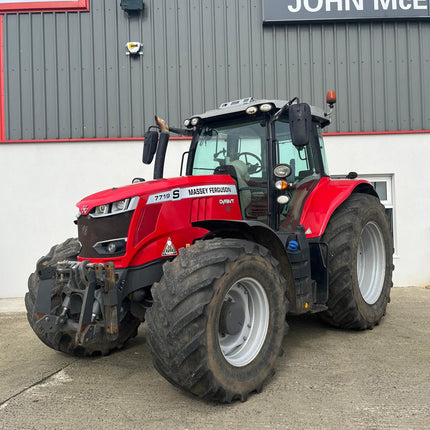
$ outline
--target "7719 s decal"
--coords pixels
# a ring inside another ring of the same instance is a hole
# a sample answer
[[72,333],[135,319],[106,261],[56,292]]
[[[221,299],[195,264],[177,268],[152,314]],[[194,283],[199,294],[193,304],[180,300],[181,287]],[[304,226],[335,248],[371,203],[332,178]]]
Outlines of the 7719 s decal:
[[237,194],[236,187],[235,185],[209,185],[205,186],[199,186],[184,188],[178,188],[167,191],[160,193],[153,194],[148,197],[147,205],[152,204],[170,201],[176,201],[189,198],[214,196],[235,195]]

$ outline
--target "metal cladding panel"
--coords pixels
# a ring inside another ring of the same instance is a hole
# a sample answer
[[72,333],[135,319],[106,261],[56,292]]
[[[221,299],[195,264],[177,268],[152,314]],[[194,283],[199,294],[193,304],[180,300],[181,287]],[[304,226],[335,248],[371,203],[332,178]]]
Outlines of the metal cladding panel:
[[[121,9],[119,0],[91,0],[89,12],[73,12],[8,14],[4,16],[5,123],[7,140],[114,138],[141,137],[157,113],[173,125],[180,125],[184,117],[219,106],[222,102],[246,97],[288,99],[297,96],[313,105],[324,106],[326,90],[337,90],[338,103],[329,132],[349,132],[429,130],[430,124],[430,21],[393,21],[263,25],[261,0],[146,0],[144,13],[130,16]],[[125,44],[130,41],[143,42],[143,56],[125,56]]]

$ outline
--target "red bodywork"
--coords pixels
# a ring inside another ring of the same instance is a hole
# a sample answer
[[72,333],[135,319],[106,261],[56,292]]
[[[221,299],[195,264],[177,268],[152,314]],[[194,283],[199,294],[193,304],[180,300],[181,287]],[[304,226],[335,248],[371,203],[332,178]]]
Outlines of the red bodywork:
[[331,216],[338,206],[346,200],[357,186],[361,184],[365,184],[372,187],[369,182],[362,180],[333,180],[328,177],[322,177],[319,181],[306,201],[301,215],[300,222],[305,228],[307,238],[314,238],[322,236]]
[[[171,256],[177,255],[179,248],[190,246],[194,240],[203,236],[208,231],[202,228],[192,227],[191,222],[211,219],[242,220],[241,212],[234,180],[230,176],[222,175],[211,176],[192,176],[157,180],[138,183],[116,189],[106,190],[92,195],[80,201],[77,205],[83,217],[94,207],[120,200],[139,196],[139,201],[131,219],[125,256],[116,257],[89,259],[93,262],[113,261],[116,268],[123,268],[141,265],[165,257],[164,252],[169,239],[177,254],[167,254]],[[86,258],[77,258],[82,261]]]
[[[116,189],[107,190],[92,195],[82,200],[77,205],[83,217],[92,209],[97,206],[128,198],[139,196],[139,201],[131,219],[125,255],[119,257],[99,258],[91,258],[91,262],[113,261],[117,269],[141,265],[167,256],[165,252],[167,243],[172,244],[175,252],[167,255],[174,257],[180,248],[189,246],[197,239],[206,234],[208,230],[192,226],[192,222],[208,220],[242,220],[241,210],[234,180],[228,175],[210,175],[206,176],[192,176],[167,179],[162,179],[134,184]],[[316,238],[322,235],[333,212],[353,191],[360,184],[371,184],[361,180],[333,180],[323,176],[307,197],[300,218],[300,224],[304,226],[307,238]],[[82,261],[87,258],[78,258]]]

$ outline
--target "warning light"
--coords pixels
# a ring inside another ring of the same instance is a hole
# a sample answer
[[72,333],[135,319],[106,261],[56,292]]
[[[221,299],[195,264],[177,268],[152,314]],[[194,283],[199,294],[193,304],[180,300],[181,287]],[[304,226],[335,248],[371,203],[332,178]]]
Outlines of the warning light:
[[326,101],[330,108],[334,107],[333,106],[336,102],[336,92],[334,91],[329,91],[327,92]]

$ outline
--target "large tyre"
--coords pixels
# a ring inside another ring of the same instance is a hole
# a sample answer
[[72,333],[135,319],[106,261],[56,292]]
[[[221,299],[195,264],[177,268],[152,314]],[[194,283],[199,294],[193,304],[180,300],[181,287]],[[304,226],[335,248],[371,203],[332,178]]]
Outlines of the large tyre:
[[318,315],[326,322],[337,327],[361,330],[373,328],[381,319],[385,315],[387,304],[390,300],[390,290],[392,286],[392,274],[393,266],[392,259],[393,251],[392,238],[384,208],[376,197],[365,194],[352,194],[335,212],[331,218],[321,241],[328,243],[329,247],[329,289],[328,310]]
[[[76,332],[68,328],[64,331],[53,333],[39,333],[35,328],[36,321],[34,315],[34,309],[39,286],[40,278],[39,274],[41,269],[53,266],[58,262],[64,260],[75,261],[80,251],[80,244],[77,239],[71,238],[62,243],[51,248],[49,253],[37,261],[36,271],[30,275],[28,282],[28,291],[25,297],[25,301],[27,312],[27,318],[33,330],[40,339],[48,346],[52,348],[72,355],[83,356],[105,355],[113,350],[121,347],[131,338],[137,335],[137,331],[140,321],[128,312],[122,317],[120,324],[120,334],[118,340],[95,345],[78,346],[73,342]],[[58,315],[61,313],[61,287],[54,285],[51,294],[51,314]],[[79,316],[75,316],[76,321]]]
[[[268,378],[273,374],[275,362],[281,350],[281,345],[286,325],[285,320],[287,305],[285,280],[280,274],[277,261],[272,258],[268,250],[254,243],[236,239],[214,239],[207,241],[199,241],[189,248],[181,249],[177,258],[163,266],[164,274],[160,282],[153,286],[154,305],[147,312],[149,335],[148,343],[153,357],[154,365],[161,375],[175,385],[202,398],[224,402],[230,402],[235,399],[246,400],[251,392],[260,391]],[[287,282],[294,282],[292,277]]]

